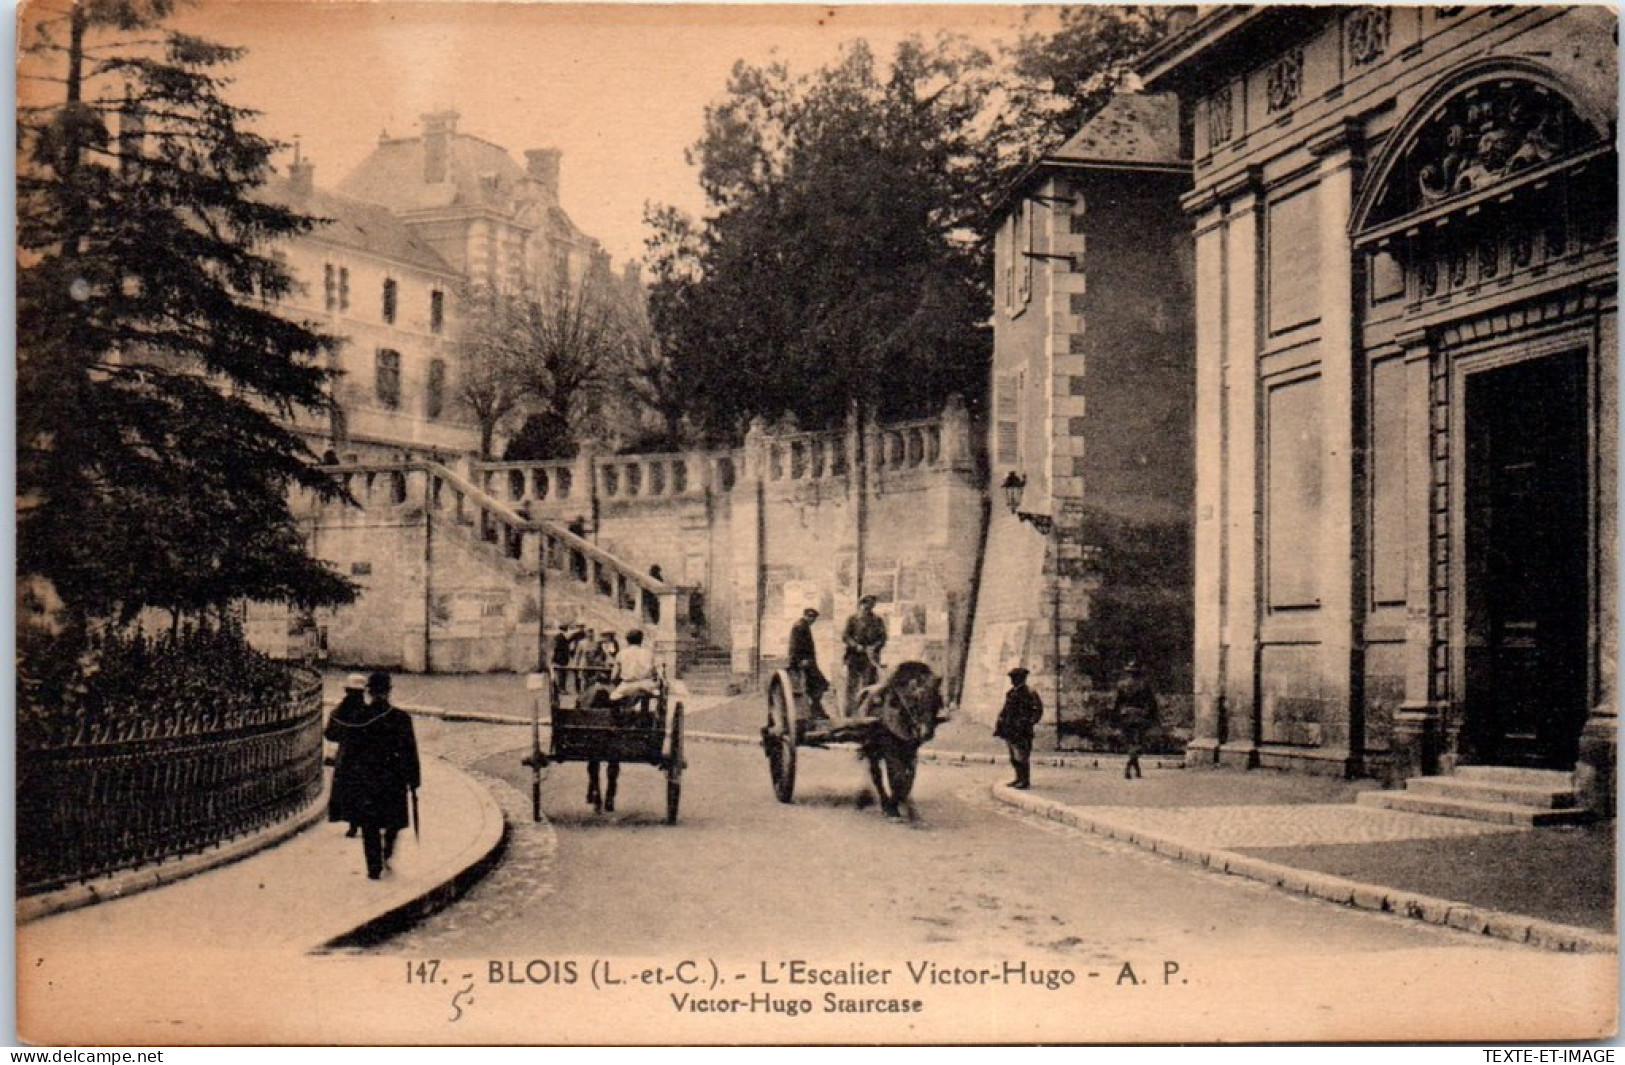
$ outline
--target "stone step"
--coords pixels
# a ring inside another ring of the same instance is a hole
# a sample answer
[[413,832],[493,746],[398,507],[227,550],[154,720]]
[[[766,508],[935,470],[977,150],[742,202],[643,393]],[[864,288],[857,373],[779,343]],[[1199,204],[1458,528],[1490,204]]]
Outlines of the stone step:
[[1590,812],[1580,809],[1542,809],[1514,804],[1463,800],[1414,793],[1407,791],[1372,791],[1360,793],[1356,798],[1359,805],[1427,815],[1462,818],[1492,823],[1529,827],[1579,823],[1590,819]]
[[1457,765],[1453,774],[1456,778],[1478,781],[1493,781],[1498,783],[1569,788],[1573,787],[1573,773],[1564,771],[1514,766],[1477,765]]
[[1541,809],[1562,809],[1576,807],[1580,802],[1569,780],[1555,786],[1502,782],[1494,778],[1480,779],[1446,776],[1412,778],[1406,782],[1406,792],[1461,800],[1520,805]]

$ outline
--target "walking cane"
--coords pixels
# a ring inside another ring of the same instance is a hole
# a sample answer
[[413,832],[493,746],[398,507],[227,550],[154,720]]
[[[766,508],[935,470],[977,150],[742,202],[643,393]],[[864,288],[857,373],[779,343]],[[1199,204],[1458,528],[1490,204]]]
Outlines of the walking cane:
[[411,799],[412,821],[415,841],[420,840],[420,820],[417,788],[413,788],[410,793]]

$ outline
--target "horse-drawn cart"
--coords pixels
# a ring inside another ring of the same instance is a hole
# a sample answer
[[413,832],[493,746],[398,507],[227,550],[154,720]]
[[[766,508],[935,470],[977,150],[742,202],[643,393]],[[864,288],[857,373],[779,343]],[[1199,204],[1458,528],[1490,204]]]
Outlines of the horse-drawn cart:
[[[612,702],[607,699],[607,672],[597,667],[556,667],[547,688],[551,716],[549,750],[542,752],[538,726],[533,729],[533,752],[525,761],[536,772],[533,795],[536,817],[540,817],[540,770],[555,762],[587,762],[592,795],[597,796],[600,763],[609,764],[608,807],[613,810],[615,783],[621,762],[650,764],[663,772],[667,783],[666,824],[677,822],[685,760],[683,703],[674,699],[663,673],[655,693]],[[605,804],[601,799],[596,804],[601,811]]]
[[814,715],[799,671],[780,669],[771,676],[766,687],[767,721],[760,734],[775,795],[781,803],[793,803],[799,748],[855,743],[869,762],[871,775],[885,814],[895,817],[909,801],[919,747],[933,736],[942,707],[940,680],[924,663],[904,662],[863,692],[851,716],[834,718]]

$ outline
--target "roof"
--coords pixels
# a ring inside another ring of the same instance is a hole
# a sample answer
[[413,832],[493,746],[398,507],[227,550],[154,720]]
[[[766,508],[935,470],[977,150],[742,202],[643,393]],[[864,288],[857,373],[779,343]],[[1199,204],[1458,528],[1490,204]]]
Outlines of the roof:
[[1173,94],[1122,93],[1115,96],[1067,142],[1026,169],[995,201],[988,215],[996,220],[1030,184],[1057,169],[1082,167],[1118,170],[1140,170],[1177,174],[1188,173],[1191,163],[1181,152],[1178,98]]
[[301,214],[325,220],[309,233],[312,238],[442,274],[455,274],[453,267],[430,245],[384,207],[318,188],[301,193],[285,176],[273,175],[261,188],[261,195]]
[[525,181],[525,173],[502,147],[466,134],[447,133],[446,182],[425,182],[425,142],[423,137],[384,139],[337,187],[347,195],[385,205],[398,212],[451,207],[489,207],[505,212],[512,210],[516,192]]
[[1157,94],[1120,94],[1115,96],[1069,140],[1049,157],[1060,162],[1123,165],[1187,165],[1180,149],[1178,98],[1170,93]]

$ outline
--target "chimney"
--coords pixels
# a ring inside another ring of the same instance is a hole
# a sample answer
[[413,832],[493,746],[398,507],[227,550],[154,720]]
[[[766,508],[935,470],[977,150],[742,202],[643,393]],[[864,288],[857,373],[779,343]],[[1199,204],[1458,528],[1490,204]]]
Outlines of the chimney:
[[562,150],[554,148],[526,150],[527,176],[531,180],[544,188],[546,196],[556,202],[559,200]]
[[432,184],[442,183],[448,180],[450,141],[455,131],[459,115],[455,110],[421,115],[424,149],[424,182]]
[[292,190],[298,195],[307,196],[313,192],[313,182],[314,164],[303,159],[299,142],[296,137],[294,146],[295,150],[294,158],[289,168],[289,182]]

